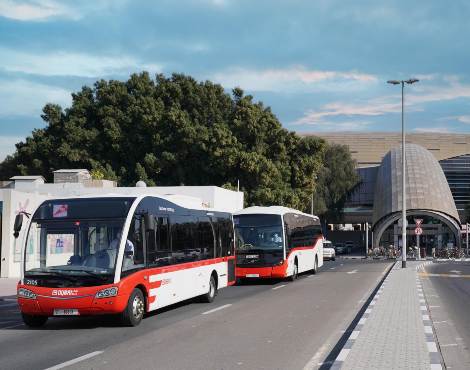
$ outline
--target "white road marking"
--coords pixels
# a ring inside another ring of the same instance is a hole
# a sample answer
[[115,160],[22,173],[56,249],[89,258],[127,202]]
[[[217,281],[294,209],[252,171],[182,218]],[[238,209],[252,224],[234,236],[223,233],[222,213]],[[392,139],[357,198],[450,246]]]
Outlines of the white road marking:
[[440,306],[436,305],[433,305],[429,306],[429,308],[440,308]]
[[221,306],[208,311],[202,313],[202,315],[204,315],[211,314],[212,313],[226,308],[232,306],[232,304],[227,304],[222,306]]
[[458,346],[458,344],[456,343],[451,343],[449,344],[441,344],[440,347],[445,347]]
[[105,351],[96,351],[76,358],[69,361],[65,362],[62,363],[46,369],[44,370],[57,370],[77,363],[96,356],[101,354]]
[[356,330],[354,332],[353,330],[349,338],[350,339],[354,340],[357,339],[358,335],[359,335],[360,331]]
[[2,303],[0,304],[0,308],[7,307],[19,306],[17,305],[19,304],[15,302],[13,303]]
[[366,318],[361,318],[358,323],[358,325],[364,325],[366,321]]
[[424,326],[424,332],[427,334],[431,334],[433,333],[432,328],[431,326]]
[[426,342],[427,346],[429,352],[437,352],[437,347],[435,343],[433,342]]
[[286,286],[284,283],[283,285],[277,286],[273,288],[272,289],[272,290],[276,290],[282,288]]
[[430,319],[429,315],[422,315],[422,320],[425,321],[431,320]]
[[1,327],[0,330],[7,329],[12,329],[18,327],[24,326],[24,324],[22,323],[20,324],[18,324],[10,326],[5,327]]
[[339,361],[345,361],[345,360],[348,355],[350,351],[350,349],[342,349],[339,354],[336,360]]
[[358,272],[356,269],[348,272],[346,273],[350,274],[353,274]]

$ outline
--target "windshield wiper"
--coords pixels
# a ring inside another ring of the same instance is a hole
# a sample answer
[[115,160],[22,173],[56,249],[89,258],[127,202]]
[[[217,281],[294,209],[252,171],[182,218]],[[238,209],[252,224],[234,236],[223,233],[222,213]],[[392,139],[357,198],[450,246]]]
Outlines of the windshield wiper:
[[66,274],[62,273],[58,271],[52,271],[48,270],[50,271],[40,271],[30,272],[25,274],[25,277],[29,277],[32,275],[41,274],[48,275],[52,275],[62,277],[72,282],[77,282],[77,279]]
[[65,271],[78,272],[83,272],[91,276],[103,280],[101,281],[106,281],[107,279],[107,277],[101,275],[87,270],[77,269],[68,269]]

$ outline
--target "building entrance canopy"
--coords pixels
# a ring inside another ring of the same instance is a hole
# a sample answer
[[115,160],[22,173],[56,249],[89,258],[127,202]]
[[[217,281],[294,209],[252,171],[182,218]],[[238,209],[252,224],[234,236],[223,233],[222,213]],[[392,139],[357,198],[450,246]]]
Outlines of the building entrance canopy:
[[[406,197],[407,216],[431,216],[446,224],[453,232],[458,245],[460,245],[460,219],[448,183],[440,165],[433,155],[427,149],[415,144],[406,144]],[[377,173],[376,189],[374,197],[373,222],[374,245],[378,245],[384,231],[401,217],[402,205],[402,192],[401,147],[396,147],[386,154]]]

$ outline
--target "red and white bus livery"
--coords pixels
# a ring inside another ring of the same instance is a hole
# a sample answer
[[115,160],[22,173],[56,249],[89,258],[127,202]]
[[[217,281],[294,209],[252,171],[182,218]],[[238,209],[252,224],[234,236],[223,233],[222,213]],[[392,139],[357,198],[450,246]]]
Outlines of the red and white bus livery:
[[240,212],[234,214],[234,220],[236,239],[236,279],[255,278],[288,278],[295,281],[299,273],[310,271],[315,274],[319,267],[323,265],[323,254],[322,247],[323,237],[319,218],[296,210],[277,206],[270,207],[249,207]]
[[[24,321],[28,326],[42,326],[50,316],[118,314],[125,325],[135,326],[141,322],[144,313],[198,296],[210,303],[215,297],[217,290],[235,282],[234,232],[231,213],[185,206],[185,201],[177,197],[135,196],[108,196],[47,200],[40,205],[26,226],[28,231],[24,247],[22,277],[18,287],[18,301]],[[19,231],[24,220],[21,213],[15,221],[15,236]]]

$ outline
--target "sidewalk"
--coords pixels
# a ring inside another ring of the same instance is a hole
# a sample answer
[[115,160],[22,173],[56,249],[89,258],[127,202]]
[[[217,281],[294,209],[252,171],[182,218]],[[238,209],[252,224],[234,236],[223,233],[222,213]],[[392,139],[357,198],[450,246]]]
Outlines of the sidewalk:
[[408,261],[406,270],[401,268],[401,263],[397,262],[368,307],[333,364],[332,369],[442,369],[440,353],[437,348],[427,306],[422,291],[422,287],[417,274],[416,268],[424,263],[417,261]]
[[19,280],[19,278],[0,278],[0,301],[3,297],[7,297],[16,296],[16,287]]

